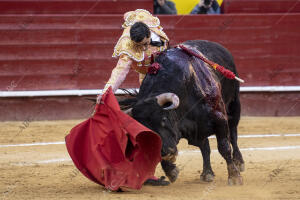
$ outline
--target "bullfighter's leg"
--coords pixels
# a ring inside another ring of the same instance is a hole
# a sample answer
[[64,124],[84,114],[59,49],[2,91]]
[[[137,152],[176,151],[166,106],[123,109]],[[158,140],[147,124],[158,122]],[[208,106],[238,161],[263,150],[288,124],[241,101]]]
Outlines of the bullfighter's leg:
[[204,181],[209,182],[213,181],[214,177],[215,176],[213,171],[211,167],[210,158],[211,148],[210,150],[209,141],[207,137],[205,140],[203,140],[199,146],[200,149],[202,154],[203,160],[203,170],[201,176],[200,174],[200,179]]
[[216,135],[217,139],[218,149],[219,152],[226,161],[227,165],[228,175],[228,184],[230,185],[237,184],[241,184],[243,183],[242,178],[238,169],[233,161],[233,159],[231,153],[231,147],[229,141],[228,134],[229,130],[227,122],[227,120],[223,119],[218,119],[220,120],[216,120],[216,131]]
[[175,182],[178,176],[179,172],[179,170],[176,166],[176,164],[175,164],[170,161],[166,160],[162,160],[161,163],[162,168],[164,171],[166,175],[169,179],[171,182]]
[[230,139],[233,150],[233,160],[235,164],[239,169],[241,172],[245,170],[245,167],[243,158],[238,146],[237,142],[238,136],[237,132],[237,128],[240,118],[241,107],[239,99],[237,98],[236,100],[229,105],[228,113],[229,117],[228,123],[230,131]]

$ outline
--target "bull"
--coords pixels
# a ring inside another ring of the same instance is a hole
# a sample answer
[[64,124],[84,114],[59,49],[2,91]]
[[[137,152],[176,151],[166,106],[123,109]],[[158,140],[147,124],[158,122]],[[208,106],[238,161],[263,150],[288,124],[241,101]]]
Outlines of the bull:
[[[155,63],[159,64],[160,68],[157,73],[147,74],[141,85],[139,92],[136,97],[129,112],[133,118],[159,134],[163,143],[161,153],[163,159],[161,163],[163,170],[172,183],[177,179],[179,172],[175,162],[177,153],[177,144],[181,138],[186,138],[189,144],[199,147],[203,158],[203,170],[200,178],[205,181],[212,181],[214,178],[214,173],[211,167],[210,158],[211,152],[208,137],[214,134],[217,140],[218,151],[226,161],[228,173],[228,184],[242,184],[242,178],[239,172],[244,170],[244,163],[243,158],[237,143],[237,128],[240,118],[241,107],[239,97],[239,82],[225,78],[218,72],[198,58],[179,48],[171,48],[158,55],[155,59]],[[201,54],[208,59],[230,70],[237,76],[237,72],[233,58],[229,51],[219,44],[214,42],[199,40],[185,41],[183,44],[194,52]],[[122,104],[126,104],[126,99]]]

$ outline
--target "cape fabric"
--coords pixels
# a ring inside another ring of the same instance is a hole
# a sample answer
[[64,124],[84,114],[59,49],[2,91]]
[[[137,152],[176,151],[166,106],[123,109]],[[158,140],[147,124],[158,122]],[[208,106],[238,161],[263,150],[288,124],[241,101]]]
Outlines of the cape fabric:
[[120,188],[140,189],[145,180],[153,177],[157,165],[161,160],[161,149],[162,143],[159,135],[139,123],[132,118],[121,111],[116,98],[112,92],[110,87],[101,99],[102,103],[96,105],[96,110],[94,116],[74,127],[65,138],[68,152],[74,163],[81,173],[91,180],[106,187],[106,188],[114,191]]

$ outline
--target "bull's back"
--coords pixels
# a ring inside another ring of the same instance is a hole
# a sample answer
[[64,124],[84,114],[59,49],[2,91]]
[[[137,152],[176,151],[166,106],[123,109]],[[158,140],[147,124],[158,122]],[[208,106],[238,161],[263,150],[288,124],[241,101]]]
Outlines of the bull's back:
[[[238,75],[234,61],[233,57],[230,52],[226,48],[219,44],[218,43],[204,40],[190,40],[183,43],[188,45],[196,47],[205,57],[214,62],[228,69],[233,72],[238,76]],[[236,81],[227,79],[224,77],[219,73],[217,73],[218,76],[220,80],[222,87],[222,94],[224,102],[227,104],[231,101],[238,97],[239,87],[239,83]]]
[[188,45],[196,47],[200,52],[210,60],[217,63],[234,72],[236,72],[236,70],[233,58],[230,52],[224,47],[218,43],[205,40],[190,40],[183,43]]

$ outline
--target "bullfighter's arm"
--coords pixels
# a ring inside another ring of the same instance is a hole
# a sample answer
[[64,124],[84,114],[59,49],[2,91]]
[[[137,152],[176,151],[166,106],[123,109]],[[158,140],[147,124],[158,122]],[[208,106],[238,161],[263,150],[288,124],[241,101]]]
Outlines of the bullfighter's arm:
[[[111,75],[108,81],[105,86],[102,94],[104,94],[106,91],[110,86],[112,87],[112,91],[115,92],[119,87],[122,84],[131,68],[132,60],[129,56],[123,54],[123,55],[120,56],[118,62],[116,66],[112,71]],[[101,98],[101,95],[100,94],[96,101],[100,100],[99,97]]]

